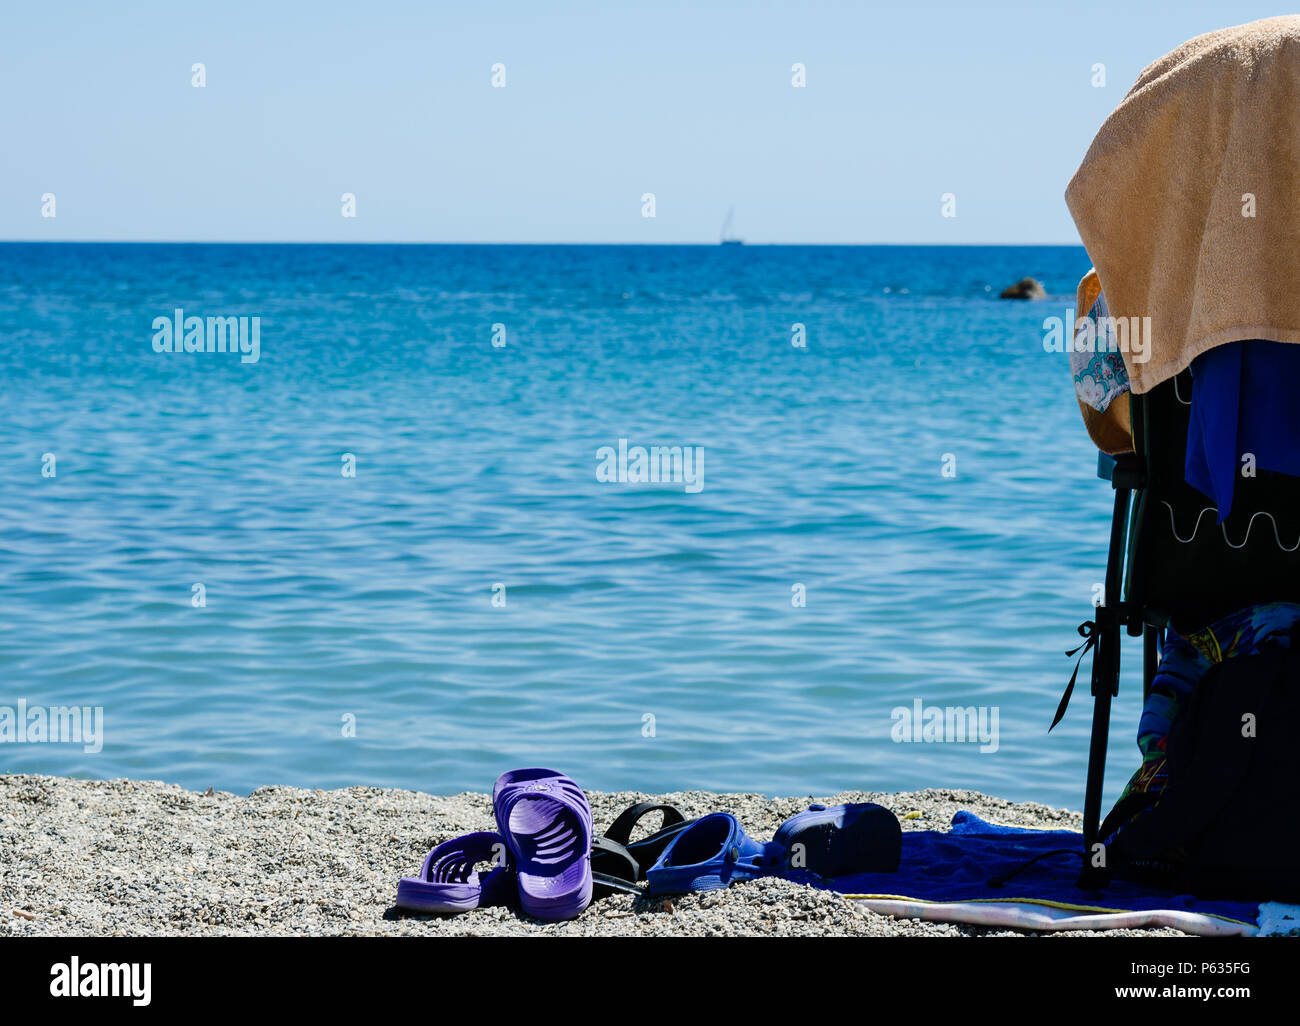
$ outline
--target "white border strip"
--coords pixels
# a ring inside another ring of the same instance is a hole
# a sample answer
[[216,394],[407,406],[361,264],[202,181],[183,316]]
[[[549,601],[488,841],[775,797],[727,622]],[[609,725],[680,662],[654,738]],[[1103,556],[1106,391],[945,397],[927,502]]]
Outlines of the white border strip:
[[1179,910],[1092,910],[1027,901],[1007,900],[965,902],[935,902],[891,896],[861,895],[844,896],[879,914],[897,918],[1049,932],[1092,930],[1171,928],[1198,936],[1255,936],[1260,930],[1256,926],[1225,918]]

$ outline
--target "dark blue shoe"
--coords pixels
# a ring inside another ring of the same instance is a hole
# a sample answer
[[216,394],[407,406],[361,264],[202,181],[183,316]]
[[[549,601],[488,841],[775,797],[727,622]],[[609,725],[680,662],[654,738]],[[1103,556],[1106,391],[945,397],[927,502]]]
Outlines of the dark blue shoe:
[[797,814],[784,822],[774,836],[774,841],[787,852],[787,868],[811,872],[824,879],[852,874],[894,872],[898,869],[901,851],[901,826],[892,812],[874,803],[856,803],[836,806],[811,805],[808,811]]
[[673,840],[646,875],[651,895],[722,889],[734,881],[806,873],[825,879],[848,874],[897,871],[901,849],[901,828],[894,814],[872,802],[828,807],[815,805],[783,822],[771,842],[761,843],[749,837],[734,815],[713,813],[694,822]]
[[785,848],[773,842],[763,844],[750,838],[733,814],[715,813],[700,818],[677,836],[647,872],[648,890],[653,895],[724,889],[733,881],[751,879],[780,873],[784,867]]

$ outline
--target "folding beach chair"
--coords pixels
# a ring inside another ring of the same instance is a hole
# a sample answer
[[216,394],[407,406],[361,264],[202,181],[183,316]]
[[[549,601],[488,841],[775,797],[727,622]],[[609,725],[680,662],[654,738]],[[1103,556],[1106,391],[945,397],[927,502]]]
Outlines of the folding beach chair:
[[1088,850],[1097,841],[1112,698],[1119,692],[1121,634],[1144,638],[1143,681],[1145,698],[1156,672],[1159,634],[1171,621],[1180,634],[1197,629],[1249,605],[1277,601],[1300,601],[1300,479],[1275,473],[1237,479],[1231,513],[1221,526],[1213,502],[1185,482],[1185,458],[1193,384],[1189,370],[1144,394],[1130,396],[1134,452],[1115,457],[1099,456],[1098,476],[1111,482],[1115,494],[1104,593],[1093,620],[1079,629],[1094,647],[1091,682],[1094,707],[1084,809],[1084,838]]

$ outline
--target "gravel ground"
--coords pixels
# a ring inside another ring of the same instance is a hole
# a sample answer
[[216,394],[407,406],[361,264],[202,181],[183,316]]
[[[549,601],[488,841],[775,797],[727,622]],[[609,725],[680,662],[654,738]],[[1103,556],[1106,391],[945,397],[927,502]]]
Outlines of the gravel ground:
[[[722,892],[656,900],[617,895],[595,903],[575,921],[547,925],[498,907],[449,918],[403,914],[392,907],[397,878],[416,873],[428,848],[456,834],[494,828],[489,795],[472,793],[440,797],[409,791],[361,787],[327,791],[266,786],[245,797],[210,790],[201,794],[158,782],[76,780],[34,775],[0,775],[0,935],[358,935],[739,936],[967,936],[1011,933],[882,917],[832,893],[773,878],[741,884]],[[723,809],[735,813],[753,837],[769,837],[782,820],[816,800],[824,802],[876,801],[897,813],[906,829],[946,829],[954,812],[964,808],[1005,823],[1080,828],[1079,814],[1032,803],[1014,803],[968,790],[930,790],[895,794],[853,792],[813,799],[686,792],[663,795],[588,792],[598,830],[629,804],[652,797],[676,805],[689,817]],[[1177,931],[1114,931],[1100,936]]]

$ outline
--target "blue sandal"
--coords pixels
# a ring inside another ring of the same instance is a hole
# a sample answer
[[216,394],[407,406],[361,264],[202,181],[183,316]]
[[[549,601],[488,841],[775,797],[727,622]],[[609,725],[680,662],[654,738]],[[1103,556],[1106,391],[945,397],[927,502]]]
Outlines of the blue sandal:
[[646,874],[649,892],[654,895],[723,889],[734,881],[754,879],[779,873],[783,869],[786,849],[775,842],[761,843],[749,837],[735,816],[727,813],[713,813],[699,819],[676,837]]
[[803,871],[825,879],[855,873],[897,871],[901,849],[901,827],[892,813],[873,802],[828,807],[817,805],[784,821],[770,842],[758,842],[748,836],[735,816],[723,812],[706,815],[681,832],[646,873],[651,895],[722,889],[732,882]]
[[783,846],[789,854],[788,865],[790,869],[809,871],[824,879],[852,874],[897,872],[901,851],[901,826],[892,812],[874,803],[855,803],[828,807],[817,804],[785,821],[774,835],[774,842]]
[[[487,906],[517,904],[514,868],[503,838],[495,832],[477,832],[458,837],[436,846],[426,857],[418,876],[400,878],[397,889],[396,906],[409,911],[443,914],[456,914]],[[491,867],[484,872],[479,869],[485,864]]]
[[526,768],[503,773],[495,783],[492,798],[498,829],[512,857],[520,907],[526,913],[547,922],[576,918],[590,904],[594,890],[591,863],[593,826],[590,807],[583,791],[571,778],[548,768]]

